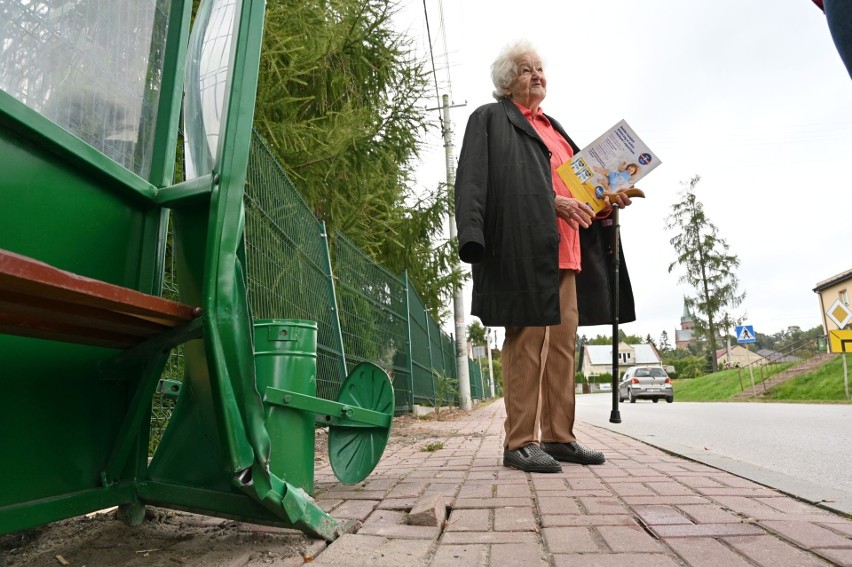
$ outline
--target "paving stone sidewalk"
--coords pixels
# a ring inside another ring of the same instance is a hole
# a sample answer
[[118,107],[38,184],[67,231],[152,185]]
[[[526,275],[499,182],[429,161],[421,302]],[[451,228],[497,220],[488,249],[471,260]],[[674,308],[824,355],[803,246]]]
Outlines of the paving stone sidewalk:
[[[574,427],[582,444],[605,451],[607,463],[596,466],[564,465],[560,474],[529,474],[502,467],[504,405],[500,399],[452,421],[426,422],[435,437],[386,451],[375,471],[363,482],[354,486],[339,485],[329,467],[316,471],[317,501],[336,518],[351,518],[363,523],[356,533],[347,534],[317,552],[310,565],[343,567],[542,566],[713,566],[796,566],[852,565],[852,523],[850,519],[731,474],[662,451],[614,432],[581,423]],[[450,514],[440,526],[410,525],[407,514],[419,503],[434,501],[441,494]]]

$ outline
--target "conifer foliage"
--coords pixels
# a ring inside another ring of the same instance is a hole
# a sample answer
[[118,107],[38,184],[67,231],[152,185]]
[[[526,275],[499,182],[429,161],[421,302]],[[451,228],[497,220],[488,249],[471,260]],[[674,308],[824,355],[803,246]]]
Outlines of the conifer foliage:
[[413,195],[413,168],[429,125],[425,117],[429,83],[426,65],[415,57],[409,38],[395,30],[392,20],[396,2],[388,0],[298,0],[268,3],[255,118],[255,126],[318,217],[327,223],[330,237],[337,230],[392,273],[406,271],[433,317],[439,320],[448,314],[445,307],[454,285],[462,277],[453,268],[454,251],[443,235],[448,203],[446,192],[438,183],[442,172],[436,172],[435,188],[427,195]]
[[669,274],[679,265],[684,274],[678,280],[692,287],[694,294],[685,298],[695,317],[696,330],[705,335],[714,373],[717,369],[716,351],[720,315],[727,308],[737,308],[746,296],[738,290],[739,283],[735,271],[740,262],[737,256],[729,252],[729,244],[720,236],[717,228],[706,215],[702,204],[694,191],[701,177],[697,175],[684,184],[684,188],[666,220],[666,229],[679,231],[670,241],[676,253],[676,260],[668,266]]

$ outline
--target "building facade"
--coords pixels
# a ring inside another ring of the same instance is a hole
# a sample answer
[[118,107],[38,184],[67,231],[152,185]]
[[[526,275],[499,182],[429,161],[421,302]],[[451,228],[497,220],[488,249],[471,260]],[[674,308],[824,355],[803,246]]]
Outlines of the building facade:
[[769,361],[759,353],[751,350],[739,344],[736,344],[730,347],[730,353],[727,348],[716,350],[716,357],[718,368],[722,369],[727,368],[743,368],[753,364],[758,366],[767,364]]
[[[630,367],[640,365],[657,366],[662,367],[662,359],[653,344],[629,344],[622,341],[618,346],[618,370],[619,376]],[[585,345],[583,349],[580,370],[586,377],[597,376],[604,374],[613,374],[612,345]]]
[[[850,311],[849,297],[852,292],[852,269],[817,283],[813,290],[819,297],[820,313],[824,331],[827,335],[830,331],[850,328],[850,323],[848,315]],[[842,326],[837,324],[847,322]]]

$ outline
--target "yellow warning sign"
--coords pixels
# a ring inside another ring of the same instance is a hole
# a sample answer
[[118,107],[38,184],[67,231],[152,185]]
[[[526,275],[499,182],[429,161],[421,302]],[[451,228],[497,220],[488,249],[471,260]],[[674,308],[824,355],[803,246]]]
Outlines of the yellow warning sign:
[[829,333],[829,341],[830,351],[833,353],[843,353],[852,352],[852,330],[831,330]]

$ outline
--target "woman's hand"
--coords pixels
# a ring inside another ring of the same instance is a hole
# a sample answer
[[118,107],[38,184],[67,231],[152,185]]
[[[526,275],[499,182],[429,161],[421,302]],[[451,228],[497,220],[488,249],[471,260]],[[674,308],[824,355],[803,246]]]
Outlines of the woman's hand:
[[631,204],[631,196],[640,197],[644,197],[644,192],[636,188],[632,187],[628,189],[623,189],[613,194],[614,193],[605,192],[604,197],[604,201],[607,203],[608,207],[617,206],[623,208]]
[[566,221],[572,228],[577,229],[578,225],[587,228],[591,225],[592,219],[592,211],[590,207],[584,203],[576,199],[557,195],[555,199],[556,209],[558,217]]

